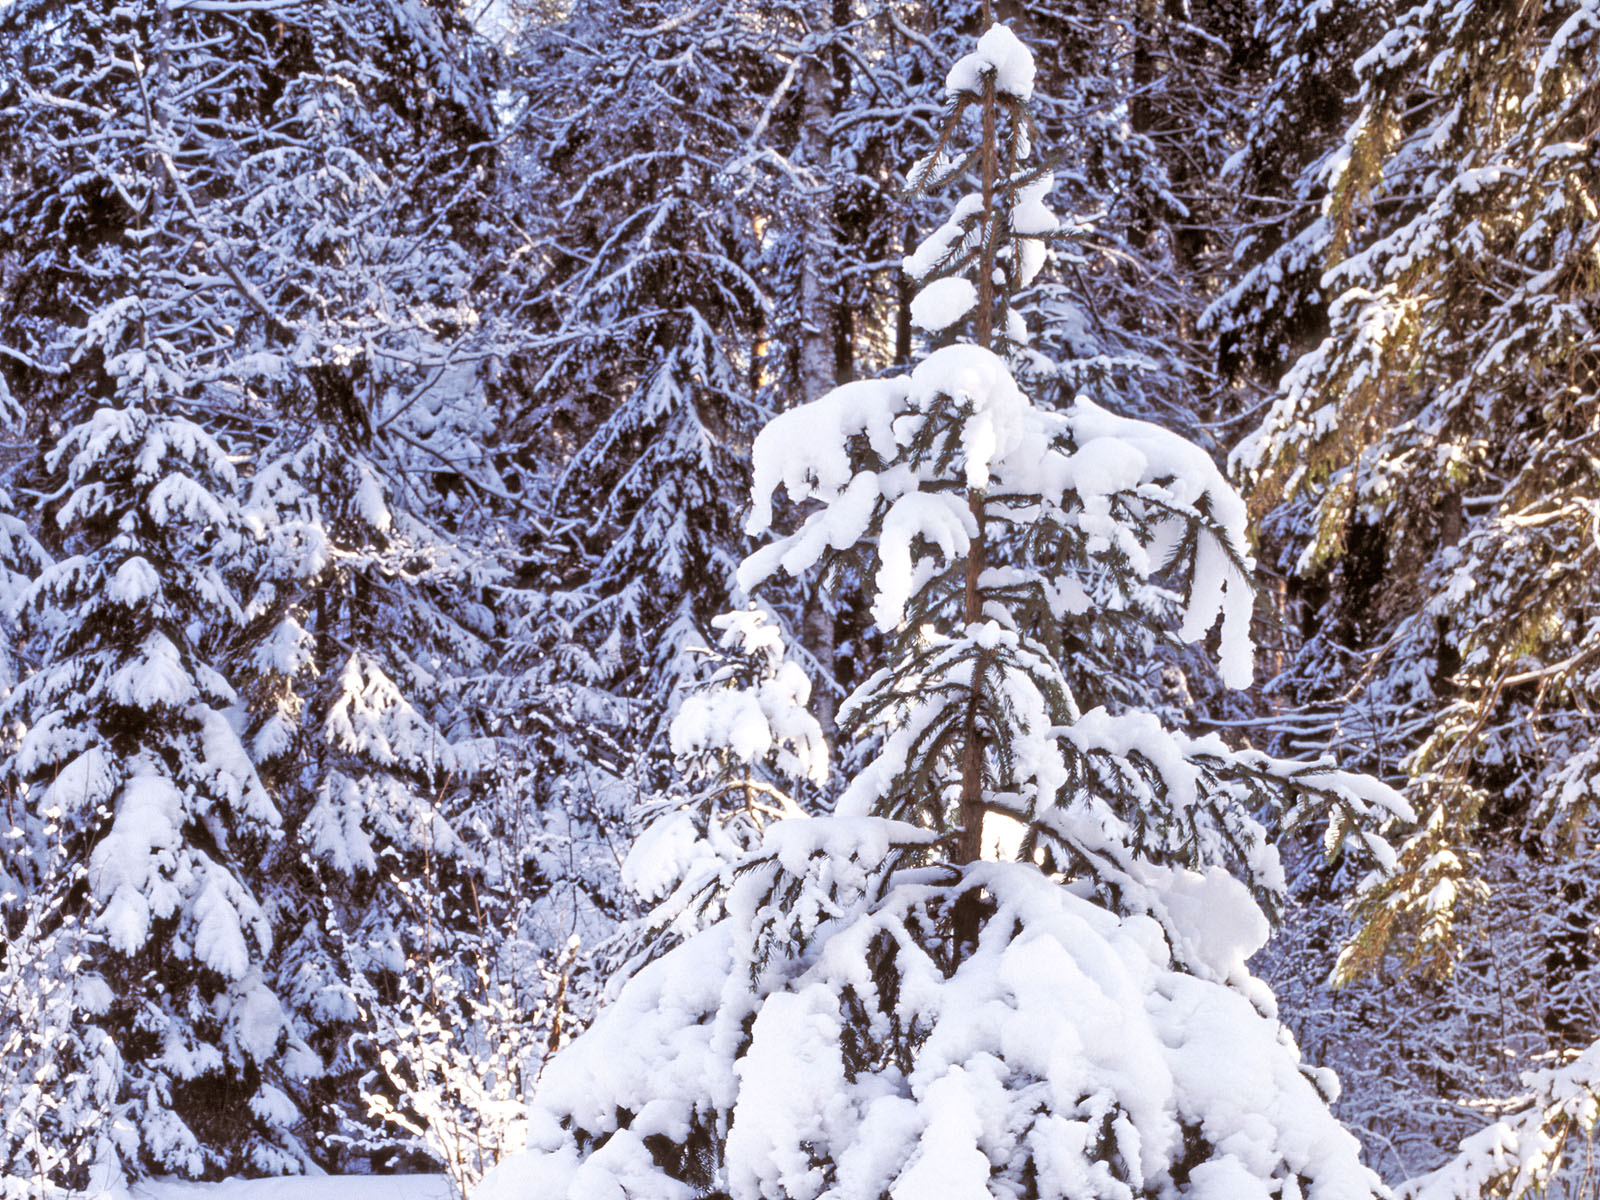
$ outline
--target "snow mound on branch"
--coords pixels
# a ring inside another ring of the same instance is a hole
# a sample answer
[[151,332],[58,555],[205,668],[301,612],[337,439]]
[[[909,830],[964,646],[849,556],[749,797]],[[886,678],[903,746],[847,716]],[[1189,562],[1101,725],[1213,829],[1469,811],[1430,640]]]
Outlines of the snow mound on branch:
[[962,277],[949,277],[931,282],[918,291],[911,302],[911,319],[919,327],[930,332],[938,333],[955,324],[976,306],[978,301],[977,289],[971,281]]
[[[1244,501],[1203,450],[1156,424],[1118,416],[1080,396],[1065,414],[1033,407],[1000,355],[971,344],[955,344],[932,352],[909,376],[851,383],[772,419],[754,442],[751,535],[767,532],[773,520],[772,498],[781,484],[795,501],[822,501],[797,530],[758,549],[741,564],[737,583],[748,593],[779,569],[796,576],[813,567],[825,553],[876,539],[879,559],[872,616],[885,631],[898,625],[934,549],[947,563],[967,553],[976,528],[965,499],[947,485],[957,471],[968,489],[997,497],[1039,496],[1042,511],[1075,528],[1090,556],[1115,551],[1139,579],[1166,569],[1189,524],[1197,526],[1179,635],[1187,642],[1201,641],[1220,620],[1219,666],[1229,686],[1247,687],[1253,674],[1250,620],[1253,611]],[[929,433],[951,440],[948,467],[937,465],[942,455],[913,449]],[[1056,584],[1082,583],[1063,576]]]
[[993,72],[996,92],[1024,102],[1031,98],[1037,69],[1031,52],[1006,25],[995,24],[979,39],[976,50],[958,60],[947,76],[946,95],[952,99],[963,94],[982,95],[984,77]]
[[[1304,1200],[1371,1200],[1378,1183],[1303,1071],[1291,1041],[1238,990],[1172,969],[1165,935],[1149,917],[1119,918],[1020,863],[895,871],[896,843],[923,834],[891,822],[857,818],[783,821],[764,854],[745,864],[729,898],[729,920],[681,945],[634,976],[593,1026],[547,1066],[536,1100],[529,1152],[501,1164],[475,1193],[475,1200],[556,1200],[631,1195],[677,1199],[723,1190],[733,1200],[857,1200],[942,1196],[972,1200],[1037,1188],[1038,1194],[1128,1200],[1138,1196]],[[1193,911],[1196,933],[1220,958],[1239,959],[1256,947],[1261,927],[1243,890],[1213,891]],[[951,970],[945,936],[950,908],[966,892],[979,892],[988,909],[975,950]]]

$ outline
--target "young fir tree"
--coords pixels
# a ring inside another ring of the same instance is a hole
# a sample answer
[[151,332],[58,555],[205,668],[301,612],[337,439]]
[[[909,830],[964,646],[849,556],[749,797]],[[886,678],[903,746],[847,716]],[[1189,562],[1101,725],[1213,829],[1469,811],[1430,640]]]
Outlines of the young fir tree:
[[613,957],[625,975],[633,965],[661,951],[667,931],[680,937],[698,918],[683,919],[686,906],[699,907],[701,917],[715,906],[701,904],[724,867],[760,846],[764,830],[772,821],[805,814],[795,797],[809,783],[813,791],[828,781],[828,750],[824,732],[808,704],[812,697],[811,681],[799,664],[788,659],[783,629],[769,609],[756,604],[713,619],[721,634],[718,649],[705,651],[713,669],[678,705],[669,728],[680,785],[637,813],[640,829],[622,866],[623,882],[656,911],[620,931],[613,941]]
[[[312,1096],[335,1163],[384,1162],[415,1147],[434,1158],[448,1150],[443,1138],[367,1118],[373,1104],[394,1116],[397,1090],[439,1066],[430,1022],[443,1004],[462,1012],[457,1054],[550,1030],[521,999],[543,999],[545,967],[577,932],[587,944],[597,933],[586,889],[605,874],[559,787],[542,779],[574,770],[563,738],[582,718],[529,671],[521,648],[539,612],[535,590],[517,579],[540,565],[515,549],[534,499],[513,472],[492,410],[491,363],[505,352],[504,329],[483,316],[482,266],[504,248],[485,223],[499,183],[489,151],[494,119],[470,30],[457,6],[351,2],[332,13],[317,5],[300,10],[277,109],[304,137],[251,160],[234,183],[250,202],[228,211],[241,271],[278,305],[243,324],[289,362],[267,393],[276,424],[253,439],[248,515],[258,535],[241,565],[254,587],[230,660],[250,710],[249,747],[282,808],[289,835],[264,866],[273,877],[281,986],[305,1036],[328,1065]],[[356,103],[349,76],[376,81]]]
[[[829,817],[783,820],[725,877],[724,918],[635,974],[593,1026],[545,1070],[527,1154],[493,1174],[481,1194],[496,1198],[634,1193],[677,1198],[951,1196],[1371,1196],[1375,1184],[1273,1016],[1271,997],[1244,965],[1269,928],[1251,893],[1271,897],[1283,882],[1256,808],[1279,788],[1321,789],[1356,815],[1404,811],[1397,797],[1372,782],[1275,761],[1169,731],[1149,713],[1080,708],[1061,670],[1054,628],[1088,612],[1199,641],[1221,617],[1224,673],[1239,686],[1250,677],[1242,505],[1205,454],[1172,434],[1080,401],[1061,414],[1036,409],[1016,386],[1004,355],[1024,334],[1011,300],[1040,267],[1055,221],[1041,201],[1049,183],[1030,161],[1031,55],[1005,26],[993,26],[948,76],[945,136],[913,174],[922,183],[976,174],[978,186],[912,258],[920,322],[947,331],[969,321],[973,339],[935,349],[909,375],[850,384],[772,421],[755,444],[755,529],[767,527],[776,486],[815,504],[798,529],[747,559],[740,578],[752,587],[775,571],[845,564],[873,583],[872,612],[889,645],[884,662],[844,706],[846,732],[876,747]],[[974,124],[973,150],[955,147]]]

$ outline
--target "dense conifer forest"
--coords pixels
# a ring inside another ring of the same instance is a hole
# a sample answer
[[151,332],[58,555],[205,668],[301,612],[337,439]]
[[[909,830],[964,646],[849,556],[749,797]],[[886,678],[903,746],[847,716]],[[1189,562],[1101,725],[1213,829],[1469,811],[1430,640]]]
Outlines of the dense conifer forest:
[[1600,1061],[1600,0],[0,0],[0,1200],[125,1197],[144,1181],[429,1172],[481,1200],[1449,1200],[1592,1195]]

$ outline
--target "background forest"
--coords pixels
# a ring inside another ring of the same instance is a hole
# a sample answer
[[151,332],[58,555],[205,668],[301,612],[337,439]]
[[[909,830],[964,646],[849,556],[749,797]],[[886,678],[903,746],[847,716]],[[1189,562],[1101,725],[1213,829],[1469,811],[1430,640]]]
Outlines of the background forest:
[[[1239,690],[1229,615],[1152,633],[1178,600],[1117,573],[1098,620],[1066,604],[1046,640],[1071,713],[1154,714],[1223,783],[1228,864],[1259,826],[1275,838],[1287,875],[1259,889],[1277,932],[1253,963],[1322,1089],[1380,1177],[1428,1199],[1593,1189],[1586,1149],[1600,1103],[1600,813],[1600,4],[1581,0],[993,0],[1038,69],[1026,88],[947,75],[989,23],[979,0],[496,0],[0,0],[0,987],[0,1197],[43,1199],[134,1178],[445,1169],[463,1190],[525,1141],[543,1067],[659,950],[661,910],[759,847],[774,817],[828,813],[895,748],[871,681],[909,657],[898,617],[943,620],[926,572],[893,604],[847,538],[751,570],[781,470],[753,449],[762,427],[851,383],[893,380],[951,351],[960,221],[935,186],[979,167],[948,156],[960,115],[1009,96],[1005,196],[1055,213],[1047,227],[1011,222],[1012,258],[982,259],[978,344],[996,347],[1044,421],[1150,422],[1199,446],[1207,485],[1176,557],[1199,589],[1207,537],[1238,561],[1223,473],[1248,501],[1256,683]],[[1260,781],[1308,803],[1328,788],[1284,762],[1326,757],[1403,795],[1371,860],[1336,852],[1359,825],[1275,819]],[[1106,788],[1165,799],[1165,768],[1136,747],[1104,769]],[[823,458],[775,504],[780,526],[828,512]],[[1201,833],[1143,829],[1153,863],[1205,864]],[[1095,857],[1064,833],[1053,864]]]

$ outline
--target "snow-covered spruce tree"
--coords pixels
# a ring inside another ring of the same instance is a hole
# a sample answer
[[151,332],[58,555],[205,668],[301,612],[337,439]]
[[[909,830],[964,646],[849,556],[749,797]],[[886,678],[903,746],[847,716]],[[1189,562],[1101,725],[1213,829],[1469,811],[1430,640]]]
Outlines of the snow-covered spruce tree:
[[[283,810],[289,836],[265,866],[275,879],[282,988],[306,1038],[329,1064],[313,1098],[344,1120],[328,1157],[353,1164],[398,1152],[393,1129],[365,1122],[368,1100],[394,1099],[384,1065],[431,1070],[426,1010],[443,990],[463,996],[460,1046],[494,1047],[528,1032],[518,1002],[543,995],[541,964],[563,952],[569,936],[595,937],[584,896],[596,855],[572,844],[586,832],[542,778],[570,767],[564,747],[537,746],[529,725],[560,735],[579,722],[527,667],[522,647],[539,599],[515,574],[540,567],[514,545],[528,531],[531,493],[507,477],[487,380],[503,331],[481,317],[480,262],[502,249],[480,221],[494,191],[490,109],[469,34],[454,4],[412,6],[352,0],[333,13],[313,4],[295,14],[297,57],[278,104],[305,136],[251,162],[236,184],[251,199],[228,213],[242,272],[277,300],[269,312],[239,319],[287,362],[268,392],[276,426],[255,436],[248,513],[259,535],[241,564],[255,588],[230,659],[251,711],[250,746]],[[358,99],[349,75],[383,81]],[[438,1154],[445,1142],[425,1131],[415,1144]],[[361,1097],[363,1076],[380,1089]]]
[[[571,578],[570,620],[591,648],[587,674],[644,700],[643,728],[660,746],[668,715],[655,702],[694,665],[684,648],[715,640],[707,621],[731,601],[733,568],[745,550],[729,480],[747,476],[746,451],[765,413],[820,395],[858,373],[871,374],[910,354],[909,296],[891,268],[905,247],[908,205],[892,175],[908,141],[925,136],[938,110],[906,76],[925,78],[933,59],[922,6],[817,0],[790,6],[750,3],[705,6],[677,0],[635,6],[597,0],[579,5],[528,47],[530,114],[519,126],[527,167],[524,211],[535,265],[520,313],[540,331],[527,353],[516,357],[544,454],[557,459],[556,511],[594,554],[593,567]],[[822,703],[832,709],[835,634],[830,600],[809,586],[805,598],[768,598],[803,633]],[[839,671],[849,672],[851,627],[839,630]]]
[[[171,1103],[195,1123],[183,1154],[125,1144],[131,1166],[187,1173],[297,1169],[333,1110],[361,1110],[348,1036],[361,1022],[359,985],[383,999],[420,945],[402,884],[437,883],[427,916],[497,947],[526,871],[500,848],[530,849],[528,812],[499,805],[534,797],[484,786],[504,749],[482,737],[475,700],[496,690],[530,701],[498,673],[491,648],[527,610],[504,562],[506,510],[519,502],[496,473],[480,365],[490,352],[472,296],[491,118],[456,5],[353,0],[224,10],[152,2],[100,10],[40,1],[5,9],[3,151],[17,203],[0,215],[8,351],[0,363],[48,439],[66,432],[65,449],[28,467],[29,488],[61,496],[79,462],[96,504],[44,539],[69,553],[159,533],[169,514],[188,523],[148,560],[173,599],[162,628],[243,739],[284,831],[250,845],[241,864],[265,921],[251,925],[253,961],[287,1008],[295,1053],[269,1060],[299,1069],[308,1044],[325,1068],[259,1116],[294,1153],[249,1149],[250,1090],[235,1087],[214,1104],[205,1089],[221,1070],[199,1058]],[[37,586],[38,677],[71,669],[78,639],[103,636],[75,610],[60,616]],[[154,509],[139,490],[160,486],[161,453],[194,463],[215,504]],[[147,972],[120,983],[128,1003],[213,1004],[212,983]],[[85,439],[123,455],[106,483],[78,446]],[[17,700],[34,735],[43,712],[25,687]],[[152,1053],[117,1036],[131,1070]],[[96,432],[117,412],[126,415],[127,437]],[[178,823],[184,839],[212,836],[199,821]],[[72,853],[90,853],[93,839],[72,833]],[[504,729],[528,714],[503,709]],[[471,976],[474,950],[454,964]]]
[[31,660],[5,711],[22,738],[3,766],[38,873],[46,870],[45,830],[58,825],[67,878],[31,881],[42,896],[65,892],[59,913],[93,934],[83,969],[110,1002],[79,1014],[86,1037],[103,1030],[119,1052],[117,1151],[131,1169],[191,1174],[294,1169],[306,1163],[301,1110],[288,1097],[321,1066],[294,1030],[273,988],[271,914],[263,901],[261,859],[281,835],[280,817],[237,734],[238,697],[219,666],[243,622],[237,566],[253,537],[240,507],[232,424],[221,418],[268,373],[263,358],[237,349],[232,314],[252,304],[205,211],[217,198],[189,173],[227,163],[246,110],[231,104],[246,81],[213,52],[223,39],[191,36],[208,15],[180,17],[163,3],[105,10],[27,2],[0,12],[6,65],[0,109],[12,202],[0,220],[0,253],[10,264],[3,296],[11,393],[25,396],[44,443],[21,477],[46,500],[35,528],[56,559],[35,569],[23,614]]
[[228,717],[237,696],[197,650],[237,626],[241,608],[222,570],[244,537],[231,466],[214,439],[180,415],[183,368],[140,335],[149,326],[135,319],[101,328],[114,401],[70,424],[47,461],[59,480],[62,555],[32,582],[27,617],[46,640],[40,664],[15,690],[5,713],[26,730],[5,767],[24,789],[26,821],[40,832],[56,823],[67,863],[88,867],[65,912],[102,935],[83,967],[103,980],[104,1006],[85,1010],[82,1020],[110,1034],[120,1052],[124,1159],[150,1169],[196,1175],[215,1170],[273,1170],[305,1161],[288,1092],[321,1067],[294,1031],[269,982],[270,921],[259,900],[258,862],[280,832],[280,819]]
[[[552,635],[575,680],[633,696],[660,694],[691,666],[684,648],[704,642],[708,618],[728,606],[741,540],[730,479],[747,478],[746,448],[758,421],[743,360],[766,300],[751,274],[752,217],[729,176],[749,98],[737,47],[745,41],[734,6],[695,7],[665,0],[639,4],[583,0],[561,22],[538,29],[524,51],[528,111],[518,123],[520,220],[527,222],[529,280],[508,298],[517,317],[538,332],[508,363],[521,381],[525,409],[512,419],[555,478],[551,503],[557,520],[569,526],[588,560],[564,579],[567,604],[550,614]],[[662,733],[661,713],[648,707],[634,717],[645,744]]]
[[[1424,820],[1390,883],[1367,894],[1365,932],[1347,965],[1370,966],[1393,944],[1413,961],[1448,969],[1459,902],[1481,896],[1473,861],[1502,837],[1542,839],[1557,849],[1589,845],[1596,783],[1594,542],[1589,532],[1597,479],[1584,447],[1596,423],[1600,367],[1595,351],[1600,224],[1596,214],[1594,111],[1600,58],[1600,19],[1587,3],[1561,3],[1516,13],[1493,5],[1417,3],[1360,61],[1361,109],[1337,157],[1327,209],[1334,258],[1323,284],[1334,298],[1329,336],[1294,367],[1264,425],[1235,452],[1259,506],[1279,505],[1285,560],[1322,598],[1314,623],[1343,636],[1311,644],[1299,670],[1304,697],[1337,702],[1341,727],[1361,732],[1385,772],[1403,773]],[[1361,653],[1353,661],[1330,643],[1338,639]]]
[[[1364,925],[1346,968],[1375,968],[1389,952],[1444,979],[1352,983],[1349,1005],[1383,1003],[1383,1029],[1395,1028],[1394,1009],[1465,1013],[1445,1054],[1423,1032],[1409,1037],[1412,1065],[1384,1082],[1418,1094],[1409,1106],[1434,1112],[1429,1148],[1405,1165],[1422,1169],[1480,1116],[1483,1096],[1525,1097],[1521,1113],[1464,1144],[1462,1157],[1418,1185],[1426,1195],[1522,1192],[1556,1178],[1595,1104],[1587,1050],[1564,1069],[1517,1084],[1517,1071],[1569,1059],[1600,1033],[1593,1011],[1567,999],[1589,976],[1595,906],[1551,853],[1592,867],[1595,736],[1594,468],[1586,448],[1596,423],[1597,212],[1595,121],[1600,30],[1592,5],[1562,3],[1511,10],[1484,4],[1410,4],[1356,65],[1359,111],[1331,162],[1323,239],[1333,256],[1322,286],[1331,299],[1329,336],[1298,362],[1261,431],[1239,450],[1283,566],[1297,573],[1311,637],[1288,676],[1293,699],[1328,713],[1327,723],[1375,768],[1404,780],[1425,822],[1403,848],[1394,878],[1364,896]],[[1518,963],[1492,973],[1485,962],[1510,936]],[[1472,1013],[1513,1011],[1472,1035]],[[1567,1160],[1575,1183],[1583,1154]]]
[[[817,505],[797,530],[746,560],[745,582],[851,555],[874,585],[872,610],[890,645],[886,661],[845,705],[846,736],[873,738],[878,752],[846,788],[834,817],[781,820],[727,877],[726,918],[639,971],[589,1030],[546,1068],[533,1114],[529,1153],[491,1175],[478,1195],[502,1200],[618,1193],[661,1197],[1108,1196],[1370,1196],[1375,1186],[1244,964],[1269,928],[1253,897],[1281,886],[1276,857],[1251,811],[1278,788],[1319,788],[1363,817],[1404,808],[1373,782],[1231,752],[1216,739],[1188,740],[1145,713],[1079,710],[1049,639],[1058,619],[1087,612],[1201,639],[1222,614],[1225,672],[1238,685],[1249,680],[1249,592],[1240,545],[1243,506],[1206,456],[1174,435],[1082,402],[1056,415],[1030,405],[1002,355],[1022,334],[1008,300],[1040,264],[1052,225],[1025,140],[1033,59],[1005,26],[993,26],[949,75],[947,136],[914,177],[978,175],[979,187],[915,256],[926,278],[916,310],[947,330],[968,318],[975,340],[934,350],[910,375],[847,385],[770,423],[756,444],[756,529],[766,527],[777,485]],[[971,155],[954,148],[970,117],[980,128]]]
[[1299,0],[1256,0],[1250,45],[1250,104],[1240,148],[1227,162],[1223,180],[1243,197],[1235,215],[1238,234],[1232,253],[1239,276],[1207,309],[1202,325],[1215,335],[1220,367],[1230,375],[1249,375],[1274,388],[1283,372],[1327,333],[1327,300],[1320,283],[1335,232],[1323,209],[1329,177],[1357,103],[1356,61],[1394,18],[1391,0],[1351,0],[1334,6]]

